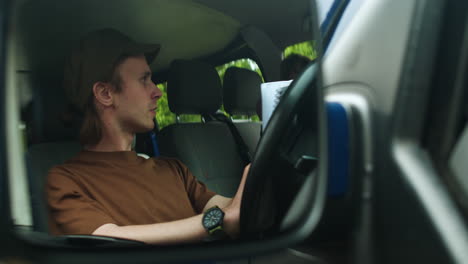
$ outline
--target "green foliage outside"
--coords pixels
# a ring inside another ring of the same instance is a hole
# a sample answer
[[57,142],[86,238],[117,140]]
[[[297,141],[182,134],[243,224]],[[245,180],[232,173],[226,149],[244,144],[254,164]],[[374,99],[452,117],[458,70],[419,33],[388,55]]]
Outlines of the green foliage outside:
[[283,58],[285,58],[292,54],[297,54],[305,56],[311,59],[311,60],[316,58],[317,57],[317,53],[315,47],[314,41],[308,41],[296,44],[286,47],[283,53]]
[[220,66],[216,67],[217,72],[221,79],[221,82],[224,78],[224,75],[226,70],[231,67],[236,67],[248,69],[256,72],[263,78],[262,74],[256,62],[250,59],[238,59],[240,60],[233,61]]
[[[167,82],[162,84],[158,84],[158,87],[162,90],[163,94],[162,98],[159,99],[158,104],[158,108],[156,116],[157,121],[160,129],[168,125],[172,124],[176,122],[176,115],[169,110],[167,95]],[[288,47],[284,50],[283,54],[283,58],[285,58],[291,54],[295,53],[309,57],[311,59],[315,59],[317,55],[312,41],[306,41],[308,42],[299,43]],[[216,67],[217,72],[220,77],[221,81],[224,79],[224,75],[226,70],[230,67],[238,67],[248,69],[257,72],[261,76],[263,76],[257,64],[253,61],[249,59],[238,59],[240,60],[233,61],[220,66]],[[200,122],[202,118],[198,115],[182,115],[179,117],[181,122]],[[259,119],[257,115],[253,117],[249,117],[253,120],[258,121]],[[235,116],[232,118],[248,118],[243,116]]]

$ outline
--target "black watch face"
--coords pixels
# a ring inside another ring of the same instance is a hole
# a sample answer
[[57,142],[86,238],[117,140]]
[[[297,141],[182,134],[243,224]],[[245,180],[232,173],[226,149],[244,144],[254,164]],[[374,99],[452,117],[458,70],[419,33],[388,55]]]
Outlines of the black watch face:
[[203,225],[207,228],[209,229],[217,226],[220,222],[223,217],[223,213],[222,211],[218,209],[219,210],[211,210],[205,213],[203,220]]

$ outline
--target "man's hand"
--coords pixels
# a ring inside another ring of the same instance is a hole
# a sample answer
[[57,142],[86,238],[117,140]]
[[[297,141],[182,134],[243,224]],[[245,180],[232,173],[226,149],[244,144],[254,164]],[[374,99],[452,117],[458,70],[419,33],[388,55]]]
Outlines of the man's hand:
[[250,164],[244,168],[243,175],[237,191],[235,197],[231,201],[229,205],[223,208],[224,213],[225,211],[224,224],[224,229],[227,234],[232,238],[236,238],[239,234],[240,228],[240,210],[243,192],[245,184],[246,179],[250,169]]

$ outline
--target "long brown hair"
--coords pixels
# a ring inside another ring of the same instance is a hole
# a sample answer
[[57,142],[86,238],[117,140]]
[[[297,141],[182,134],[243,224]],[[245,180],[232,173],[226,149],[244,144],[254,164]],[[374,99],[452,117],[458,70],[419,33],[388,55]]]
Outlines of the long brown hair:
[[[79,135],[79,140],[82,145],[94,145],[98,144],[102,137],[102,122],[99,116],[94,99],[94,93],[92,93],[84,110],[83,117],[81,121],[81,125]],[[114,64],[112,72],[109,79],[103,81],[109,82],[112,84],[116,92],[122,92],[122,87],[121,82],[122,82],[120,74],[118,71],[118,66],[122,64],[125,60],[135,55],[127,54],[122,54]]]

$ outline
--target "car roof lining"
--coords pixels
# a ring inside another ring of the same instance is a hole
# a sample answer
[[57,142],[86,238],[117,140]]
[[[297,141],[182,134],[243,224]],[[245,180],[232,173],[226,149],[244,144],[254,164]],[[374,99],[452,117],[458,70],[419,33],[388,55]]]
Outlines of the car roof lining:
[[[19,10],[19,31],[22,33],[18,45],[23,45],[30,65],[22,65],[33,69],[50,69],[62,64],[64,57],[81,36],[92,30],[108,27],[116,28],[141,43],[160,43],[162,47],[160,54],[151,67],[155,71],[167,67],[172,59],[176,57],[189,59],[210,54],[221,49],[226,46],[237,36],[240,26],[239,22],[217,11],[191,1],[160,0],[156,1],[129,0],[115,0],[107,5],[102,4],[103,1],[86,0],[76,1],[28,1]],[[183,19],[177,20],[179,14],[183,14]]]
[[113,27],[127,34],[138,42],[147,43],[159,43],[163,46],[160,53],[151,67],[154,72],[166,70],[173,59],[190,59],[208,57],[226,49],[237,38],[241,28],[248,25],[257,27],[265,32],[279,48],[310,38],[310,33],[304,30],[303,25],[309,11],[309,1],[300,0],[292,7],[288,1],[274,1],[262,0],[254,1],[240,0],[236,1],[188,0],[157,0],[153,1],[137,0],[106,0],[102,1],[86,0],[71,0],[67,1],[45,0],[40,1],[24,0],[17,2],[15,28],[17,37],[15,45],[20,47],[23,59],[17,63],[17,70],[61,70],[66,54],[81,36],[92,30],[107,27]]
[[278,48],[283,49],[289,45],[311,39],[310,24],[311,14],[310,0],[294,0],[294,4],[286,0],[281,1],[261,0],[242,0],[230,1],[208,0],[194,0],[194,1],[210,7],[230,16],[239,21],[243,25],[250,25],[260,29],[266,33],[272,40]]

